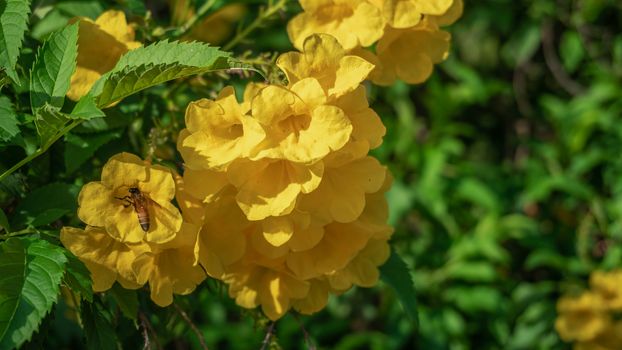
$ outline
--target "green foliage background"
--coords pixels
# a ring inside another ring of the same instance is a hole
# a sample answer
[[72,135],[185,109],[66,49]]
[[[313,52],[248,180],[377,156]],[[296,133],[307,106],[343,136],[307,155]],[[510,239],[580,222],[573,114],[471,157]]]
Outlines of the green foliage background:
[[[426,83],[417,87],[397,83],[389,88],[370,87],[371,106],[380,114],[388,130],[383,146],[374,153],[393,171],[395,182],[389,196],[392,223],[397,227],[392,244],[411,270],[415,283],[417,303],[409,291],[389,287],[409,282],[381,283],[373,289],[355,289],[331,299],[327,308],[314,316],[287,315],[276,324],[271,347],[287,349],[308,348],[310,343],[321,349],[566,349],[553,329],[557,297],[582,289],[591,270],[622,267],[622,4],[615,0],[506,0],[466,1],[464,16],[449,30],[453,33],[452,54]],[[105,111],[107,117],[84,121],[39,157],[0,183],[0,235],[0,241],[17,232],[36,241],[23,250],[15,245],[30,243],[1,243],[0,262],[11,254],[37,260],[39,250],[58,243],[58,229],[64,225],[80,225],[75,215],[77,193],[81,185],[98,178],[103,163],[116,152],[129,151],[144,156],[151,152],[174,168],[181,159],[175,153],[175,134],[182,126],[185,105],[191,100],[210,96],[227,83],[242,86],[248,79],[222,73],[203,74],[199,84],[173,82],[146,90]],[[25,348],[75,348],[87,341],[90,348],[142,348],[145,320],[149,320],[151,345],[178,348],[201,348],[193,326],[203,335],[210,349],[260,349],[269,324],[258,312],[241,310],[229,299],[223,286],[213,281],[202,285],[192,296],[176,298],[176,305],[163,310],[152,304],[146,295],[116,288],[103,295],[91,295],[83,266],[70,255],[59,258],[65,268],[49,267],[53,279],[66,270],[62,282],[84,298],[79,315],[72,311],[73,300],[64,293]],[[138,36],[153,41],[167,37],[171,13],[164,2],[90,1],[35,1],[16,72],[22,85],[8,83],[13,72],[0,73],[3,85],[0,98],[0,173],[36,151],[40,142],[30,110],[29,72],[41,42],[75,15],[94,18],[106,8],[124,9],[130,20],[139,23]],[[256,57],[261,53],[292,50],[285,32],[286,20],[299,11],[297,3],[290,1],[286,10],[232,49],[235,56]],[[250,8],[241,28],[256,18],[261,1],[240,1]],[[385,282],[396,276],[389,271],[400,267],[399,259],[383,270]],[[36,102],[48,109],[61,106],[52,99]],[[0,264],[0,293],[7,285],[1,275],[7,265]],[[403,308],[418,310],[418,323]],[[49,113],[69,113],[71,105]],[[145,19],[146,9],[150,9],[153,17]]]

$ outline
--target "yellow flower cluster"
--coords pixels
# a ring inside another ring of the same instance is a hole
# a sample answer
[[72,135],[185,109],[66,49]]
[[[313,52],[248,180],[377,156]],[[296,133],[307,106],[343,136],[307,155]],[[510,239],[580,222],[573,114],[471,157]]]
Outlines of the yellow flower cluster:
[[185,172],[177,196],[185,221],[201,227],[195,248],[196,258],[210,276],[228,283],[230,296],[246,309],[259,306],[270,319],[278,319],[291,307],[303,313],[315,312],[325,307],[329,293],[342,293],[353,285],[372,286],[378,281],[378,268],[390,254],[388,241],[393,229],[387,225],[387,205],[384,196],[392,180],[385,167],[367,153],[380,145],[386,129],[377,115],[368,105],[365,88],[360,84],[373,69],[373,65],[358,56],[348,54],[335,38],[329,35],[312,35],[302,43],[302,52],[292,52],[281,55],[276,64],[287,74],[288,86],[249,84],[244,91],[242,102],[238,102],[233,87],[224,88],[215,100],[203,99],[190,103],[186,111],[186,127],[179,135],[178,148],[185,162]]
[[[315,33],[326,33],[334,36],[348,52],[363,57],[376,66],[369,78],[377,85],[391,85],[397,78],[414,85],[428,79],[433,70],[434,64],[441,62],[448,56],[450,34],[439,28],[452,24],[461,16],[463,8],[463,0],[299,0],[304,11],[290,21],[287,28],[290,39],[296,48],[301,49],[306,38]],[[364,49],[375,44],[375,52]]]
[[141,46],[140,42],[134,41],[135,36],[134,29],[127,22],[124,12],[114,10],[110,10],[105,12],[94,21],[87,18],[77,18],[71,21],[79,20],[79,28],[77,66],[75,71],[71,78],[70,88],[66,96],[75,101],[87,94],[95,82],[105,73],[111,70],[126,52]]
[[172,173],[168,168],[150,164],[131,154],[122,153],[112,157],[103,167],[101,181],[85,184],[79,195],[78,217],[87,225],[86,230],[70,227],[63,227],[60,237],[63,245],[84,262],[91,273],[94,291],[106,291],[116,282],[128,289],[137,289],[149,282],[152,300],[161,307],[172,303],[174,294],[188,294],[207,277],[204,272],[195,262],[194,251],[199,227],[184,221],[179,211],[171,202],[176,192],[176,184]]
[[590,289],[577,296],[564,296],[557,303],[558,316],[555,327],[563,341],[574,342],[574,349],[587,350],[612,350],[622,348],[622,321],[620,317],[622,313],[622,270],[609,271],[611,272],[595,271],[590,275]]

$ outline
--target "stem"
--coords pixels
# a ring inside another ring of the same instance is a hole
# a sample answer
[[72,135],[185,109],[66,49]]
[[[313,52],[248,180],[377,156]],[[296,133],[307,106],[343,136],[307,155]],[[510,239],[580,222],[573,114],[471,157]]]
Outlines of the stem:
[[10,175],[24,165],[28,163],[44,153],[59,139],[82,122],[82,120],[75,120],[69,124],[62,129],[51,139],[44,145],[36,151],[30,155],[23,159],[12,167],[0,175],[0,182],[1,182]]
[[261,26],[263,22],[273,16],[277,12],[283,8],[287,2],[287,0],[278,0],[277,4],[269,4],[267,9],[264,11],[260,11],[259,15],[250,25],[240,32],[226,45],[223,48],[224,51],[229,51],[236,45],[252,32]]
[[216,2],[216,0],[208,0],[198,9],[197,13],[188,20],[175,34],[176,37],[180,37],[184,35],[192,29],[192,28],[198,21],[200,19],[205,16],[205,15],[209,10]]

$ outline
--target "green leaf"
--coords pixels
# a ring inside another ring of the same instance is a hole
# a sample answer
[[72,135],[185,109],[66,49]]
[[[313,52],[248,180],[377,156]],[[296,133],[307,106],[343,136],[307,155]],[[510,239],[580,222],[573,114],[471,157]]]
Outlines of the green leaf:
[[576,31],[566,31],[563,35],[560,42],[560,57],[562,60],[565,68],[568,72],[573,73],[577,70],[586,53],[583,46],[580,36]]
[[10,232],[10,227],[9,222],[7,217],[2,209],[0,209],[0,229],[4,229],[5,232]]
[[4,349],[17,348],[30,338],[37,329],[42,319],[50,310],[57,299],[59,292],[60,282],[63,275],[66,259],[61,248],[42,240],[36,240],[12,238],[0,245],[0,264],[3,268],[0,278],[0,348]]
[[68,173],[72,173],[79,168],[86,161],[102,146],[110,141],[119,138],[122,132],[114,131],[113,132],[83,135],[67,134],[65,139],[67,143],[66,143],[64,156],[65,166]]
[[69,88],[71,77],[76,67],[77,50],[78,28],[79,23],[74,23],[51,35],[49,39],[45,41],[38,53],[32,69],[30,81],[30,95],[31,105],[33,112],[47,103],[58,108],[62,107],[65,96]]
[[392,249],[390,257],[386,263],[380,268],[381,276],[382,280],[394,289],[404,309],[416,325],[418,322],[418,316],[416,292],[411,274],[409,268],[400,256]]
[[86,301],[92,302],[93,298],[92,283],[89,270],[86,267],[82,261],[81,261],[70,252],[65,249],[65,254],[68,260],[66,267],[66,271],[63,280],[72,291],[81,295]]
[[15,67],[21,49],[25,31],[27,30],[27,25],[30,12],[30,0],[4,0],[0,6],[0,68],[4,69],[9,77],[19,85],[19,81]]
[[8,97],[0,95],[0,140],[7,141],[19,133],[17,117],[12,104]]
[[43,107],[39,108],[35,111],[35,123],[41,146],[45,146],[52,142],[58,135],[58,134],[70,120],[68,116],[61,112],[58,108],[51,106],[46,103]]
[[138,299],[137,294],[135,290],[130,290],[123,288],[119,283],[115,283],[109,291],[112,296],[122,312],[124,316],[132,320],[136,320],[138,312]]
[[74,185],[59,183],[52,183],[36,189],[28,194],[19,204],[15,209],[16,213],[13,219],[13,226],[17,227],[21,227],[25,225],[39,226],[48,224],[58,219],[67,213],[75,212],[77,208],[77,199],[79,188]]
[[97,106],[102,107],[108,106],[112,103],[146,88],[174,79],[206,72],[234,67],[235,62],[230,58],[230,54],[205,44],[200,43],[174,42],[162,41],[152,45],[129,51],[123,56],[112,70],[104,75],[96,82],[91,90],[91,94],[97,98]]
[[108,311],[103,308],[99,303],[82,303],[81,314],[82,322],[86,337],[87,342],[86,349],[117,350],[117,340],[115,332],[111,322],[111,316]]
[[70,118],[75,119],[80,119],[87,120],[100,117],[105,117],[104,112],[100,110],[97,106],[93,97],[89,95],[85,95],[87,96],[82,97],[74,107],[70,114]]

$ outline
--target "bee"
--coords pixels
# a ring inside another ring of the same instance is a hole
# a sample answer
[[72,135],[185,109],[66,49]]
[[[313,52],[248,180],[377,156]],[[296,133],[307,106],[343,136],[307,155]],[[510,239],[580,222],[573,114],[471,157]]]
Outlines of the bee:
[[128,191],[130,195],[121,198],[117,197],[116,198],[128,202],[124,206],[126,207],[132,205],[134,209],[137,214],[138,221],[141,228],[144,232],[148,232],[150,225],[150,220],[148,208],[148,203],[149,201],[147,197],[145,197],[137,187],[130,187]]

